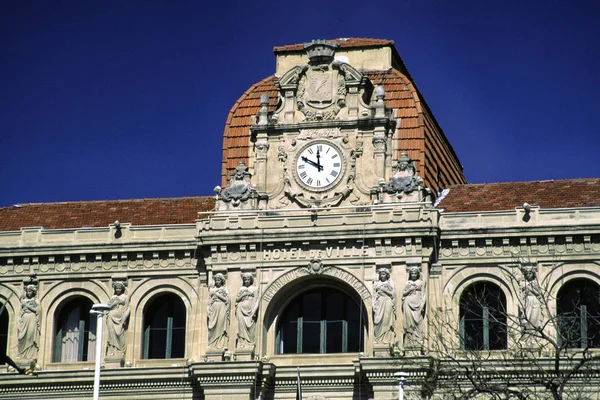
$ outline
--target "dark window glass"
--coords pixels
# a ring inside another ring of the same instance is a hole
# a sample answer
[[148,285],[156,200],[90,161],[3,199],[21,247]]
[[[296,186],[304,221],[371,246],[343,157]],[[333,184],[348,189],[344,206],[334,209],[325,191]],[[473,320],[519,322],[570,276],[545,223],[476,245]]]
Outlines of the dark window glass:
[[558,323],[559,331],[559,341],[562,346],[573,348],[582,348],[589,347],[596,348],[600,347],[600,293],[599,286],[595,283],[587,279],[575,279],[567,283],[559,290],[557,298]]
[[144,312],[144,335],[143,358],[148,359],[183,358],[185,354],[185,333],[186,311],[185,306],[179,297],[173,294],[165,294],[157,297],[151,301]]
[[[0,315],[0,354],[5,355],[7,354],[7,344],[8,332],[9,320],[8,313],[5,308]],[[3,306],[0,304],[0,308]]]
[[91,361],[95,359],[96,321],[97,317],[90,313],[92,303],[89,299],[82,297],[76,297],[62,306],[58,312],[55,321],[55,333],[53,359],[54,362],[70,362]]
[[496,350],[505,349],[507,345],[506,312],[506,300],[504,294],[500,288],[494,284],[487,282],[482,282],[470,285],[461,296],[460,303],[460,334],[461,348],[468,350]]
[[279,354],[309,353],[334,353],[363,351],[362,332],[364,328],[364,315],[361,320],[360,307],[347,295],[336,289],[324,288],[306,292],[293,300],[282,313],[277,333],[277,349]]

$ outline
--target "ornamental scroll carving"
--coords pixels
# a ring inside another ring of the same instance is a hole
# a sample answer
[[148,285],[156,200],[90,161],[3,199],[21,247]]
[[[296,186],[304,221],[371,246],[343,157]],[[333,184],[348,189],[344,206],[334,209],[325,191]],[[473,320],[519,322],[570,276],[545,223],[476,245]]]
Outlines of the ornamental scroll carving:
[[[301,113],[304,121],[329,121],[339,119],[340,111],[346,108],[348,97],[352,95],[361,97],[360,101],[364,108],[368,108],[365,101],[371,97],[372,85],[360,72],[350,65],[334,59],[335,50],[340,44],[321,40],[315,40],[310,43],[303,44],[310,61],[306,64],[294,67],[284,74],[277,85],[284,103],[294,101],[294,110]],[[281,122],[292,122],[278,115],[287,113],[285,104],[281,104],[279,109],[274,114],[272,121]],[[349,90],[350,86],[359,88],[353,91]]]
[[[224,190],[220,186],[215,187],[215,198],[218,210],[253,209],[257,208],[257,201],[260,197],[250,181],[251,174],[248,172],[248,168],[242,160],[232,174],[228,185]],[[257,151],[265,150],[265,155],[268,148],[268,142],[266,145],[261,147],[257,147]]]

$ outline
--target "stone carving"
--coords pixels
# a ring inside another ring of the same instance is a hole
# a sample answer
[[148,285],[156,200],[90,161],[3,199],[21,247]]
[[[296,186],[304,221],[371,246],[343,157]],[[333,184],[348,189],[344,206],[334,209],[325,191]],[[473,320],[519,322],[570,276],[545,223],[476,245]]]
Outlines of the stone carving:
[[422,187],[423,180],[416,174],[416,169],[414,165],[414,161],[408,157],[407,153],[402,153],[397,162],[392,168],[392,176],[387,184],[382,178],[378,185],[370,190],[373,201],[380,203],[395,202],[393,201],[407,202],[428,201],[430,193],[428,189]]
[[37,285],[31,278],[31,282],[25,286],[23,295],[21,297],[21,310],[18,325],[18,354],[17,358],[34,363],[37,358],[39,348],[40,330],[40,322],[41,308],[36,300],[37,290]]
[[[306,64],[295,67],[284,74],[278,84],[279,91],[286,102],[295,97],[295,108],[302,114],[305,121],[316,121],[321,120],[328,121],[338,119],[341,110],[347,107],[347,97],[352,96],[350,88],[359,86],[361,90],[355,90],[353,96],[364,96],[361,102],[370,97],[372,86],[368,80],[357,70],[348,64],[334,59],[335,50],[340,44],[321,40],[317,40],[303,44],[310,61]],[[283,105],[275,113],[282,113],[286,109]],[[294,95],[288,99],[288,93]]]
[[326,271],[329,268],[324,266],[321,260],[322,259],[316,258],[310,261],[306,268],[309,274],[321,274]]
[[396,338],[394,327],[396,316],[396,309],[395,305],[396,299],[395,288],[393,283],[390,279],[390,274],[389,269],[385,268],[378,269],[379,280],[374,285],[373,310],[374,334],[375,343],[382,344],[393,344]]
[[258,157],[266,157],[268,151],[269,145],[270,147],[269,142],[265,141],[260,141],[255,143],[256,152]]
[[257,314],[259,303],[257,293],[257,288],[253,285],[254,279],[251,273],[242,273],[243,286],[239,290],[236,299],[236,317],[238,330],[237,335],[237,348],[253,347],[255,343],[255,330]]
[[[242,160],[231,176],[230,182],[226,188],[222,190],[218,185],[215,189],[217,203],[219,204],[219,209],[240,208],[249,208],[253,206],[247,201],[258,196],[256,191],[252,186],[250,180],[251,175],[248,171],[248,168]],[[245,203],[248,207],[239,207]]]
[[392,168],[393,174],[387,187],[387,191],[390,193],[403,193],[408,194],[418,189],[422,183],[422,179],[418,176],[416,176],[416,169],[414,165],[414,161],[409,158],[407,154],[403,152],[398,160],[396,165]]
[[213,277],[214,282],[209,289],[209,299],[207,308],[208,326],[208,347],[218,349],[226,348],[228,340],[228,330],[230,315],[230,296],[225,284],[225,279],[224,275],[220,273],[216,273]]
[[522,265],[522,271],[524,279],[520,282],[520,286],[522,294],[522,298],[519,307],[519,319],[523,335],[524,342],[529,345],[533,345],[538,334],[543,328],[543,314],[542,303],[543,305],[542,291],[537,280],[536,271],[536,266],[531,264]]
[[423,324],[426,306],[426,297],[425,282],[420,279],[420,267],[412,266],[408,269],[409,277],[404,287],[402,295],[402,308],[404,323],[404,348],[423,348]]
[[108,303],[109,309],[106,314],[107,339],[106,348],[106,355],[111,356],[124,357],[126,349],[126,331],[128,327],[130,313],[129,298],[125,291],[126,287],[124,281],[116,281],[112,284],[114,292]]
[[288,156],[286,151],[284,147],[282,146],[278,146],[278,160],[283,163],[285,163],[287,160]]

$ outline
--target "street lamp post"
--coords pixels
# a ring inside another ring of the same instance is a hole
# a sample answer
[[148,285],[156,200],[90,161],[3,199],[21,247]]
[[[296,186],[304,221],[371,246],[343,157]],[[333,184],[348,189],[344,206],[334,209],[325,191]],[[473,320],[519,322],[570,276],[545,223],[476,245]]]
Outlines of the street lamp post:
[[403,400],[404,394],[404,382],[409,373],[404,372],[397,372],[393,374],[398,380],[398,400]]
[[105,312],[109,310],[109,306],[105,304],[94,304],[90,312],[92,314],[96,314],[97,318],[96,331],[96,342],[95,363],[94,386],[93,396],[93,400],[99,400],[100,376],[101,365],[102,355],[102,345],[103,323],[103,317]]

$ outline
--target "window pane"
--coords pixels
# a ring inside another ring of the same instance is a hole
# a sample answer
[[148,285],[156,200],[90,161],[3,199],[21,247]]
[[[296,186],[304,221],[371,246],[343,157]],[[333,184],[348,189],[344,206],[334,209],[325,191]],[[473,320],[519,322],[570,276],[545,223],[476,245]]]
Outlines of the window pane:
[[576,279],[567,283],[558,291],[557,306],[559,318],[559,340],[562,345],[572,348],[591,347],[600,347],[600,289],[596,283],[587,279]]
[[[185,357],[186,310],[184,305],[180,298],[172,294],[165,294],[159,296],[150,303],[144,312],[144,332],[148,332],[147,339],[148,343],[144,343],[144,348],[147,348],[147,357],[151,359],[161,359],[165,358],[169,355],[170,358],[181,358]],[[171,340],[167,341],[170,336]]]
[[[364,323],[365,318],[361,318],[358,305],[349,297],[339,290],[328,288],[323,288],[310,291],[300,295],[292,301],[282,313],[277,334],[277,347],[279,354],[302,353],[323,353],[356,352],[362,350]],[[297,330],[297,321],[301,321],[301,330]]]
[[7,348],[8,328],[8,314],[6,310],[4,310],[0,316],[0,354],[7,354]]
[[317,292],[307,294],[302,297],[302,305],[303,317],[304,321],[320,321],[322,318],[321,297],[321,293]]
[[506,300],[504,294],[500,288],[494,284],[487,282],[483,282],[470,285],[463,293],[460,300],[460,317],[463,325],[462,338],[463,347],[468,350],[496,350],[507,348],[506,307]]
[[321,327],[321,321],[314,322],[308,321],[304,321],[303,325],[302,340],[302,353],[320,353]]
[[342,321],[327,321],[327,328],[326,351],[328,353],[338,353],[343,351],[342,346],[344,338],[343,337],[343,325]]

